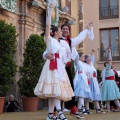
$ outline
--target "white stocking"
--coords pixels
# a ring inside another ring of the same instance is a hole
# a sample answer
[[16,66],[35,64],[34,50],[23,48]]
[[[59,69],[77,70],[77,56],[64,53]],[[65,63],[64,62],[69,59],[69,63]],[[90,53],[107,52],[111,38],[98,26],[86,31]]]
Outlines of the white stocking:
[[110,109],[110,101],[106,101],[106,105],[107,109]]
[[84,105],[84,98],[80,97],[79,96],[78,103],[78,109],[82,109],[82,108]]
[[100,105],[99,105],[98,101],[93,101],[93,103],[96,109],[100,109]]
[[55,106],[57,110],[61,110],[61,101],[55,98],[53,98]]
[[120,103],[118,99],[117,99],[115,100],[114,101],[114,102],[119,109],[120,109]]
[[85,101],[85,106],[86,110],[89,110],[89,101]]
[[48,101],[49,108],[48,112],[51,113],[53,113],[54,109],[54,103],[53,98],[49,98]]
[[55,106],[58,112],[58,114],[59,114],[61,119],[64,119],[65,117],[63,113],[62,115],[61,106],[61,101],[55,98],[53,98]]

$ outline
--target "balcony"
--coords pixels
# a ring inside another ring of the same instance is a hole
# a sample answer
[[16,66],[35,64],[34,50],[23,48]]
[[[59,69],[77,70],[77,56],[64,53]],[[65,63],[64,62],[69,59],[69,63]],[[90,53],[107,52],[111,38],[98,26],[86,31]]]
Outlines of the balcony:
[[[98,49],[98,53],[99,59],[98,57],[99,61],[106,61],[107,59],[108,52],[107,48],[105,49]],[[120,49],[118,48],[113,48],[111,49],[112,57],[113,61],[120,61]]]
[[119,10],[118,6],[111,6],[110,8],[106,7],[104,7],[100,8],[99,12],[99,16],[100,20],[105,19],[112,19],[120,17],[119,16]]

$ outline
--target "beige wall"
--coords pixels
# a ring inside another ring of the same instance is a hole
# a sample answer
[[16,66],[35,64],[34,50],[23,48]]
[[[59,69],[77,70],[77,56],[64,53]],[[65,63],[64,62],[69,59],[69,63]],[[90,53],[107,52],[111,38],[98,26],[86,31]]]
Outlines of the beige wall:
[[[101,62],[99,57],[100,57],[99,53],[100,45],[100,36],[99,29],[102,28],[106,28],[119,27],[120,25],[120,18],[115,19],[111,19],[99,20],[99,0],[83,0],[83,14],[84,28],[89,21],[93,21],[94,25],[94,31],[95,37],[94,41],[90,41],[89,39],[86,39],[84,43],[84,52],[88,54],[90,54],[90,52],[92,49],[96,50],[95,56],[96,60],[95,63],[95,67],[98,68],[103,69],[103,62]],[[117,70],[120,70],[120,61],[112,61],[116,64],[114,64],[114,68]],[[119,10],[120,12],[120,8],[119,6]],[[119,11],[119,15],[120,17],[120,13]]]
[[73,37],[77,36],[79,31],[77,30],[79,30],[78,27],[78,0],[71,0],[71,9],[72,7],[71,11],[71,15],[76,19],[75,23],[77,23],[75,25],[71,25],[71,37]]
[[[79,33],[79,22],[78,9],[79,9],[78,6],[78,0],[71,0],[71,16],[74,16],[72,17],[76,19],[75,24],[76,25],[71,25],[71,36],[72,38],[76,37]],[[76,46],[77,50],[79,50],[78,45],[77,48]]]

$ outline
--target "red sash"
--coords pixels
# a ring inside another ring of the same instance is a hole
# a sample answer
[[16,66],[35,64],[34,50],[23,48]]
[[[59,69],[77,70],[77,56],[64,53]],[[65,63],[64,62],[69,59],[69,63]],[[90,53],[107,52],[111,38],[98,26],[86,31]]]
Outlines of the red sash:
[[119,82],[115,81],[115,77],[114,76],[110,76],[105,78],[107,80],[114,80],[116,83],[117,86],[119,84]]
[[110,76],[108,77],[104,78],[107,80],[115,80],[114,76]]
[[50,60],[49,68],[50,70],[54,70],[57,69],[57,58],[59,58],[59,54],[57,53],[55,53],[54,56],[55,58]]
[[[78,74],[82,74],[82,71],[78,71]],[[90,80],[88,78],[88,84],[90,84]]]

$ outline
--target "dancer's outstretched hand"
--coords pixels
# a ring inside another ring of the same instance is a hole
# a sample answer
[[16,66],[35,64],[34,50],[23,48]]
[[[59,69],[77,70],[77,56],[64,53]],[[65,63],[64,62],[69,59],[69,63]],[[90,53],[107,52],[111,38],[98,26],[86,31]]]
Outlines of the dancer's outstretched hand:
[[87,25],[87,29],[90,30],[93,26],[93,22],[89,22]]
[[95,50],[93,48],[91,54],[93,55],[95,52]]
[[93,54],[95,51],[93,48],[92,50]]
[[110,47],[109,46],[107,49],[110,53],[111,51]]
[[56,5],[56,0],[51,0],[48,2],[48,6],[51,8],[54,8]]

